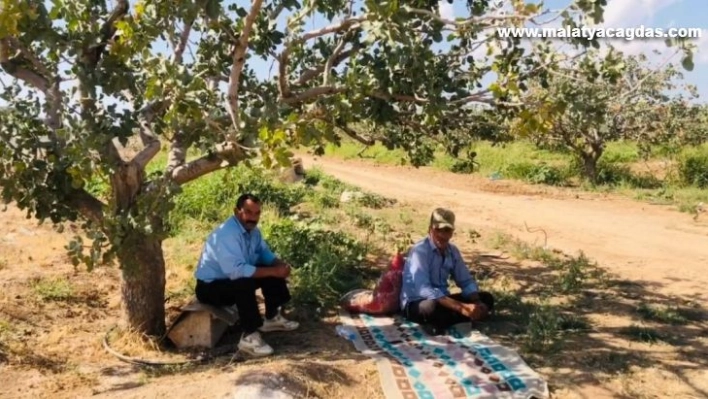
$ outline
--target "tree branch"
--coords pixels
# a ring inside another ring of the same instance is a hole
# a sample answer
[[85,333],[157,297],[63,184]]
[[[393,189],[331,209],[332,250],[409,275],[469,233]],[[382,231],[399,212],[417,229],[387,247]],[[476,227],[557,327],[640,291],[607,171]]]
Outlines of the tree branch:
[[217,146],[217,151],[178,167],[172,171],[172,178],[176,183],[181,185],[189,182],[202,176],[222,168],[235,165],[247,158],[247,154],[238,144],[231,142],[227,142]]
[[[0,66],[10,75],[41,91],[47,96],[50,85],[49,76],[42,76],[38,71],[30,70],[27,65],[33,63],[29,60],[25,59],[22,51],[15,47],[16,39],[11,37],[6,37],[0,40]],[[19,55],[10,56],[15,52],[19,52]]]
[[176,47],[171,60],[175,63],[181,63],[183,58],[183,54],[186,48],[189,41],[189,36],[192,30],[193,20],[188,20],[190,21],[185,21],[183,30],[182,30],[179,41]]
[[413,103],[421,104],[428,103],[429,100],[421,98],[414,94],[414,95],[389,94],[384,92],[376,91],[371,93],[371,96],[377,98],[388,101],[415,102]]
[[668,64],[671,59],[682,50],[678,49],[672,54],[664,58],[659,66],[648,73],[642,78],[632,87],[629,88],[626,92],[621,94],[620,97],[626,99],[631,94],[637,91],[648,78],[655,74],[661,69]]
[[[310,31],[297,38],[293,39],[286,43],[283,50],[278,58],[279,64],[279,72],[278,85],[280,97],[284,100],[292,95],[291,94],[287,81],[289,56],[294,46],[305,42],[308,40],[326,35],[332,33],[341,32],[357,26],[367,18],[366,14],[356,17],[348,17],[339,23],[330,25],[322,28]],[[318,73],[308,79],[308,80],[317,75]]]
[[54,74],[50,72],[48,68],[30,51],[15,37],[8,37],[9,42],[11,46],[18,50],[23,57],[33,65],[35,71],[47,79],[51,81]]
[[100,35],[99,42],[84,48],[81,60],[87,69],[94,69],[98,64],[109,41],[114,35],[116,31],[115,23],[129,12],[129,4],[128,0],[115,0],[115,6],[111,13],[100,29]]
[[150,126],[155,116],[154,112],[146,115],[142,115],[139,117],[140,129],[140,137],[144,147],[139,153],[135,155],[131,162],[135,163],[139,168],[144,169],[151,160],[159,153],[161,146],[159,139],[154,134]]
[[98,225],[101,224],[104,218],[104,213],[105,205],[100,201],[89,193],[82,189],[78,189],[76,190],[72,190],[67,199],[67,204],[74,209],[78,210],[83,217]]
[[[296,83],[298,85],[303,85],[307,83],[311,80],[318,76],[325,70],[325,66],[322,65],[315,68],[312,68],[305,70]],[[332,61],[332,67],[336,67],[344,61],[349,58],[361,49],[361,47],[359,44],[355,44],[352,48],[342,52]]]
[[333,69],[334,63],[336,59],[340,55],[344,48],[348,34],[344,34],[340,37],[339,41],[332,54],[326,61],[324,69],[323,86],[329,86],[329,82],[331,74],[331,70]]
[[[46,113],[46,125],[54,132],[62,126],[61,117],[61,112],[63,108],[62,95],[60,90],[58,77],[52,74],[47,67],[16,38],[12,37],[7,37],[0,40],[0,66],[10,75],[45,94],[49,104]],[[53,132],[52,139],[60,146],[64,145]],[[20,53],[11,58],[10,57],[12,53]],[[31,69],[30,66],[36,69]]]
[[[430,18],[446,25],[453,25],[459,27],[474,25],[476,27],[480,27],[484,25],[499,21],[522,21],[532,17],[520,16],[515,14],[507,15],[490,15],[482,17],[471,17],[457,21],[446,19],[439,16],[431,11],[423,9],[415,8],[408,6],[403,6],[402,9],[410,13],[415,14],[424,15]],[[542,13],[534,16],[533,18],[543,15],[549,12],[548,9]]]
[[[239,99],[240,79],[241,73],[245,64],[245,57],[248,47],[249,39],[253,26],[254,22],[262,7],[263,0],[252,0],[252,4],[251,9],[245,20],[243,29],[232,53],[233,62],[229,78],[228,99],[229,111],[234,128],[238,131],[240,129],[239,106]],[[229,141],[235,141],[235,137],[228,137]]]
[[268,20],[275,21],[285,8],[285,2],[282,2],[276,6],[271,12],[268,16]]
[[313,98],[325,95],[329,95],[344,92],[345,88],[338,87],[334,86],[320,86],[312,88],[306,90],[301,93],[289,96],[281,100],[286,103],[291,105],[307,101]]
[[336,24],[329,25],[325,27],[307,32],[300,37],[292,41],[291,45],[300,44],[312,39],[333,33],[341,32],[353,28],[358,27],[358,25],[366,20],[369,15],[365,14],[355,17],[349,17]]
[[487,103],[492,104],[494,99],[487,97],[491,90],[487,89],[477,93],[455,100],[451,101],[450,104],[455,106],[459,105],[463,105],[472,102]]
[[362,144],[366,146],[371,146],[375,144],[375,140],[370,138],[365,138],[359,135],[358,133],[348,126],[344,124],[340,124],[334,123],[332,125],[343,131],[346,135]]
[[187,153],[185,140],[184,133],[180,131],[177,131],[174,136],[170,143],[170,151],[168,155],[167,166],[167,172],[171,174],[176,168],[184,164],[186,160]]

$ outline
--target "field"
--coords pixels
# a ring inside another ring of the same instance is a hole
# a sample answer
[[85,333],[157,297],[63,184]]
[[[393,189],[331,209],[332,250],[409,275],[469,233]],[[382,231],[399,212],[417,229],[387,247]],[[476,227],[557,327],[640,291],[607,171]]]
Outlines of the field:
[[[204,236],[229,213],[236,192],[254,190],[268,202],[261,226],[278,252],[299,267],[292,281],[295,301],[291,314],[303,322],[298,333],[266,335],[278,354],[266,360],[247,360],[229,353],[201,364],[148,367],[121,362],[102,348],[105,335],[113,348],[132,357],[183,361],[187,356],[151,346],[124,330],[107,334],[120,320],[119,270],[112,264],[90,271],[72,266],[63,248],[72,234],[72,225],[60,234],[47,225],[39,226],[11,205],[0,223],[0,378],[4,397],[173,397],[176,390],[188,397],[219,397],[233,392],[240,377],[265,370],[286,376],[286,385],[304,397],[378,398],[382,396],[374,364],[333,332],[338,321],[332,307],[340,293],[354,287],[371,286],[397,244],[423,237],[429,212],[435,206],[448,206],[457,212],[460,226],[454,239],[482,285],[498,295],[500,314],[484,326],[485,334],[518,350],[528,363],[547,378],[554,398],[650,398],[661,397],[694,398],[708,396],[708,328],[705,266],[708,262],[708,214],[701,213],[697,203],[707,200],[706,190],[667,184],[639,189],[629,173],[612,185],[589,187],[576,182],[570,173],[559,185],[511,174],[508,159],[525,159],[531,150],[518,143],[503,157],[489,146],[478,149],[482,172],[471,174],[452,173],[452,161],[443,157],[435,166],[417,169],[396,164],[398,154],[369,149],[357,160],[358,147],[348,144],[320,158],[300,153],[308,172],[304,184],[286,185],[240,169],[230,174],[218,173],[189,185],[174,213],[175,232],[164,244],[167,261],[167,309],[171,320],[192,295],[192,272]],[[632,148],[616,147],[615,164],[641,175],[646,166],[657,180],[666,177],[666,168],[651,169],[660,159],[644,162],[631,155]],[[530,160],[563,169],[568,157],[536,150]],[[353,202],[339,201],[344,191],[363,191]],[[238,331],[231,331],[224,341],[232,340]]]

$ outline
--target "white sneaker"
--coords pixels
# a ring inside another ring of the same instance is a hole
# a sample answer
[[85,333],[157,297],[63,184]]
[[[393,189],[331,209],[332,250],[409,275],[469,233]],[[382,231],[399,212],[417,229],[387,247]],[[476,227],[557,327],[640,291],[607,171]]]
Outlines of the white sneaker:
[[242,336],[238,344],[239,350],[243,351],[251,355],[256,356],[267,356],[273,354],[273,348],[264,341],[258,331],[256,331],[247,336]]
[[258,328],[261,332],[284,331],[291,331],[296,329],[300,326],[298,322],[285,319],[279,312],[276,316],[271,319],[265,319],[262,327]]

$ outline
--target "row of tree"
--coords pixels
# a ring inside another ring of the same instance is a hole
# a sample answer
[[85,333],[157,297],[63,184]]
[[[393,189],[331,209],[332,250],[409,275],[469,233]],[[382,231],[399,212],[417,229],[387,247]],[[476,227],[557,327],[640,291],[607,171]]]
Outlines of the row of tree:
[[[605,0],[578,0],[560,11],[521,1],[467,0],[468,15],[452,20],[439,16],[437,0],[253,0],[249,3],[215,0],[149,0],[105,2],[101,0],[3,0],[0,15],[0,60],[5,108],[0,125],[0,183],[4,202],[12,201],[37,219],[58,223],[81,220],[89,243],[78,240],[69,248],[75,259],[91,266],[116,259],[122,270],[124,306],[127,324],[144,333],[158,336],[165,331],[164,295],[165,264],[161,246],[168,230],[164,223],[181,186],[214,171],[257,158],[267,165],[287,161],[292,145],[306,145],[321,151],[325,143],[349,136],[363,143],[382,142],[391,148],[404,148],[415,163],[425,163],[433,154],[425,143],[434,138],[455,154],[476,134],[494,134],[495,128],[479,118],[474,106],[488,107],[495,124],[512,127],[513,132],[561,142],[587,159],[589,177],[607,139],[631,134],[637,137],[654,136],[646,124],[661,125],[670,136],[684,128],[671,125],[671,116],[694,111],[663,96],[669,80],[679,72],[671,68],[649,73],[639,59],[601,51],[597,39],[575,38],[527,41],[498,35],[497,28],[550,24],[575,27],[601,22]],[[168,156],[165,168],[149,176],[145,170],[165,145]],[[110,185],[106,198],[93,194],[88,186],[99,179]],[[691,52],[685,43],[670,43],[683,52],[684,67],[690,69]],[[130,137],[139,137],[143,147],[131,153],[123,147]],[[490,75],[496,79],[492,84],[481,84]],[[200,154],[190,159],[190,150]]]

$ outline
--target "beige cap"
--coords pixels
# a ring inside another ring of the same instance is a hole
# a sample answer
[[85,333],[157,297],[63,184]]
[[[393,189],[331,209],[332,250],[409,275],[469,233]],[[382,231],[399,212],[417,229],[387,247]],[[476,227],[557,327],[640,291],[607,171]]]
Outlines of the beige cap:
[[431,226],[434,228],[448,228],[455,229],[455,214],[450,210],[442,208],[436,208],[431,215]]

